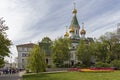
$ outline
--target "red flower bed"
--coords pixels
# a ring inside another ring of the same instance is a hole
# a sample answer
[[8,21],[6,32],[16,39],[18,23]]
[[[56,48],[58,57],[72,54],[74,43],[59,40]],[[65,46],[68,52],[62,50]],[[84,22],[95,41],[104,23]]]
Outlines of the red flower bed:
[[80,69],[81,72],[111,72],[115,69],[111,68],[89,68],[85,69]]
[[74,71],[87,72],[111,72],[115,70],[112,68],[86,68],[82,69],[78,68],[71,68],[67,70],[70,71]]
[[90,68],[88,69],[95,70],[115,70],[112,68]]

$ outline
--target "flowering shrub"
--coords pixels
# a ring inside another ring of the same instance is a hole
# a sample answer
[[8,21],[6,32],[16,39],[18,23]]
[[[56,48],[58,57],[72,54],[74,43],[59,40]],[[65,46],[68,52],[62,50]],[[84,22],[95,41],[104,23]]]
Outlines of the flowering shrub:
[[115,70],[112,68],[87,68],[83,69],[77,68],[71,68],[67,70],[70,71],[74,71],[87,72],[111,72]]
[[87,69],[80,69],[81,72],[110,72],[115,70],[112,68],[89,68]]

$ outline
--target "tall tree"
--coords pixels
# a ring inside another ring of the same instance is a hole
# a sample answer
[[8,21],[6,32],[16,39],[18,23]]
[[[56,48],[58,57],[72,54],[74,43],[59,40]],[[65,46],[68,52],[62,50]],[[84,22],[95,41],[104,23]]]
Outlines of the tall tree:
[[54,64],[58,67],[61,67],[59,66],[63,65],[64,61],[68,61],[70,57],[69,52],[70,40],[67,38],[59,38],[59,39],[54,41],[52,45],[52,59]]
[[89,44],[86,44],[84,40],[80,40],[80,42],[77,49],[77,56],[79,61],[81,61],[85,68],[86,67],[90,67],[92,62],[92,48],[89,42]]
[[116,58],[118,58],[114,56],[119,56],[120,53],[119,52],[120,46],[119,48],[120,43],[119,45],[119,40],[116,34],[111,32],[108,32],[106,33],[99,38],[100,42],[106,44],[106,48],[108,49],[108,54],[109,60],[110,62]]
[[37,73],[45,71],[46,67],[45,60],[45,54],[40,48],[38,45],[35,45],[32,50],[31,50],[27,59],[27,64],[26,68],[29,70],[33,71],[31,72],[36,72]]
[[51,52],[51,49],[50,49],[52,42],[50,38],[48,37],[44,37],[40,43],[39,41],[39,44],[40,48],[44,50],[46,54],[46,56],[50,56]]
[[7,38],[7,35],[5,31],[8,30],[8,26],[7,26],[4,24],[5,20],[1,20],[4,18],[0,18],[0,66],[1,68],[4,64],[4,58],[5,56],[9,56],[10,51],[9,50],[9,46],[11,45],[11,41]]
[[120,60],[120,43],[116,43],[118,44],[114,44],[112,47],[112,51],[113,55],[112,53],[111,56],[112,60],[116,60],[114,59],[119,60]]
[[93,44],[95,44],[94,48],[95,47],[94,49],[95,53],[94,55],[96,56],[96,61],[100,61],[105,62],[107,61],[109,55],[108,54],[107,44],[104,42],[96,42]]

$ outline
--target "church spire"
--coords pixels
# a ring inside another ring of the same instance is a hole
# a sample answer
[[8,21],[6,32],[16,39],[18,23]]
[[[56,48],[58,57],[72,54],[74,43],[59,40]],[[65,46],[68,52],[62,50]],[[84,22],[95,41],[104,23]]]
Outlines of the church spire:
[[76,2],[74,2],[74,10],[76,7]]
[[79,29],[79,24],[76,16],[77,12],[76,7],[76,3],[74,1],[74,7],[72,11],[73,16],[72,19],[71,23],[70,28],[73,27],[78,27]]
[[69,33],[67,31],[67,25],[66,27],[66,31],[64,35],[64,37],[68,37],[69,35]]
[[83,39],[85,39],[86,30],[85,32],[84,27],[84,23],[82,23],[82,30],[80,32],[82,40]]
[[76,16],[77,13],[76,4],[74,1],[74,7],[72,11],[73,16],[72,19],[71,23],[69,27],[70,30],[68,31],[72,34],[71,35],[70,37],[79,39],[80,38],[79,35],[79,31],[80,27]]
[[84,29],[84,23],[82,23],[82,29],[80,33],[82,34],[80,35],[84,34],[85,36],[86,32]]
[[72,11],[73,14],[76,14],[77,12],[76,7],[76,3],[74,1],[74,9]]

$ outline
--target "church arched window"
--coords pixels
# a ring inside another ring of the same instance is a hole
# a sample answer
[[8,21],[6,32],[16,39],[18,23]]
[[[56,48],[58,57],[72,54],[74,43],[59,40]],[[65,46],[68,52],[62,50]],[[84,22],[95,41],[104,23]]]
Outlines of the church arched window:
[[76,29],[76,33],[77,35],[77,31]]

